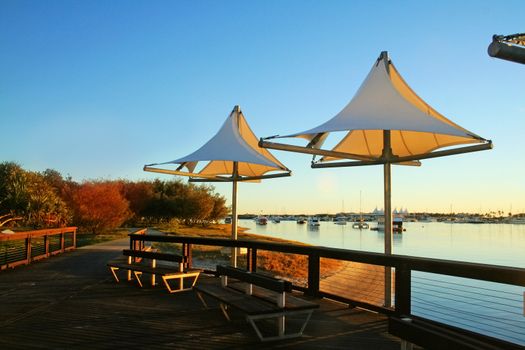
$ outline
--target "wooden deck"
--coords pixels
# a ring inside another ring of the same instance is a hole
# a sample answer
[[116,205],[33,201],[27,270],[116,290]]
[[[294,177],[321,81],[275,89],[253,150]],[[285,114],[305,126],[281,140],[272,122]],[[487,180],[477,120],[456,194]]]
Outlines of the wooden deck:
[[303,337],[297,339],[268,343],[259,342],[254,332],[241,315],[235,314],[232,322],[226,322],[217,305],[212,309],[204,309],[193,291],[170,294],[163,288],[140,288],[127,282],[115,283],[106,265],[107,261],[120,255],[122,251],[130,242],[126,239],[109,243],[87,247],[26,266],[0,272],[0,349],[66,349],[97,348],[191,349],[295,348],[300,349],[400,349],[400,340],[388,334],[385,317],[359,309],[350,309],[346,305],[326,300],[320,300],[321,308],[315,311]]

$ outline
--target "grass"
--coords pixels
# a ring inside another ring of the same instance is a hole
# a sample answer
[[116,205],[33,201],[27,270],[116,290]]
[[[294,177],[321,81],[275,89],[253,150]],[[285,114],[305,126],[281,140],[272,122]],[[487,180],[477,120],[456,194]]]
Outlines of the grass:
[[98,234],[88,233],[77,233],[76,237],[77,239],[77,247],[81,247],[99,243],[106,242],[114,240],[123,238],[127,238],[130,230],[126,228],[119,228],[110,232]]
[[[258,251],[257,256],[257,266],[258,270],[289,279],[293,280],[295,284],[306,284],[308,273],[308,257],[304,255],[265,251]],[[231,225],[217,224],[206,227],[196,227],[180,226],[174,229],[166,228],[157,228],[159,231],[174,235],[181,236],[225,238],[231,238]],[[194,258],[220,264],[229,263],[229,250],[222,247],[199,245],[194,245],[192,252]],[[300,242],[253,234],[245,233],[246,228],[238,228],[238,238],[249,240],[270,242],[285,243],[299,245],[308,245]],[[330,259],[324,259],[320,269],[321,278],[325,278],[337,273],[345,266],[341,261]],[[165,243],[161,243],[154,246],[160,250],[167,252],[180,252],[180,244]],[[245,259],[240,256],[239,261],[240,266],[243,266]]]

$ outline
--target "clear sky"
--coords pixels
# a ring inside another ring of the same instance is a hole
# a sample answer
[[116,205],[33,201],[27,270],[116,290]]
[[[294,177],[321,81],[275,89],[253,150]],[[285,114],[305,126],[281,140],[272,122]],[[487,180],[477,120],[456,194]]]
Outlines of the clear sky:
[[[0,8],[0,161],[16,161],[26,169],[41,171],[51,167],[78,180],[98,178],[135,179],[170,178],[141,171],[144,164],[172,160],[192,152],[213,136],[235,105],[239,104],[257,136],[293,133],[316,126],[338,113],[355,93],[381,51],[388,51],[392,60],[409,85],[433,107],[458,124],[494,142],[494,150],[423,161],[421,168],[393,166],[393,206],[415,211],[525,211],[525,65],[490,58],[486,53],[493,34],[525,33],[525,1],[129,1],[44,1],[1,0]],[[311,156],[275,151],[275,155],[294,172],[291,178],[269,180],[259,184],[240,184],[239,212],[334,213],[342,209],[358,211],[361,190],[363,212],[382,207],[382,166],[310,170]],[[230,199],[231,186],[221,183],[216,189]]]

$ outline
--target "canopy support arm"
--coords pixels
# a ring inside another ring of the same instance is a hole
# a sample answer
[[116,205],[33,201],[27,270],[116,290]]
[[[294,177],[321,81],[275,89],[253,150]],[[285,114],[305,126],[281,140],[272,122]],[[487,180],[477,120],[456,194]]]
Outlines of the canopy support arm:
[[[239,176],[236,180],[241,182],[246,181],[250,181],[267,179],[291,176],[291,172],[286,172],[288,173],[271,174],[267,175],[255,176]],[[233,181],[233,178],[217,179],[206,179],[192,178],[188,181],[191,182],[220,182]],[[198,176],[200,175],[195,175]]]
[[320,168],[343,167],[358,166],[375,165],[384,164],[388,162],[393,164],[406,162],[410,162],[424,159],[428,159],[446,156],[493,149],[493,145],[491,141],[484,144],[453,149],[438,151],[426,154],[416,155],[401,157],[396,157],[394,154],[390,160],[383,157],[373,161],[356,161],[344,162],[322,163],[314,163],[310,166],[313,168]]
[[259,142],[259,147],[271,149],[287,151],[316,155],[329,156],[338,158],[349,159],[356,159],[370,161],[374,159],[374,158],[361,155],[347,153],[306,147],[284,144],[265,141],[261,138]]
[[188,176],[193,177],[193,176],[203,178],[211,179],[224,182],[225,181],[231,181],[230,179],[226,178],[223,179],[214,175],[206,175],[202,174],[190,173],[174,170],[155,168],[148,166],[144,166],[143,171],[158,173],[184,176]]

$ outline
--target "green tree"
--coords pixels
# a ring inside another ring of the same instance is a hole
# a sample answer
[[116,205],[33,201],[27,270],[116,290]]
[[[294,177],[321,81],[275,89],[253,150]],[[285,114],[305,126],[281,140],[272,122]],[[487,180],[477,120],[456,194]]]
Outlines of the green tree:
[[27,187],[26,172],[17,164],[13,162],[4,162],[0,164],[0,210],[3,212],[9,212],[18,215],[25,215],[27,207],[28,198]]
[[23,170],[18,164],[11,162],[5,162],[0,164],[0,212],[9,214],[22,218],[22,222],[35,228],[42,227],[49,227],[62,226],[68,223],[70,216],[66,204],[60,197],[52,186],[48,183],[43,175],[39,173]]

